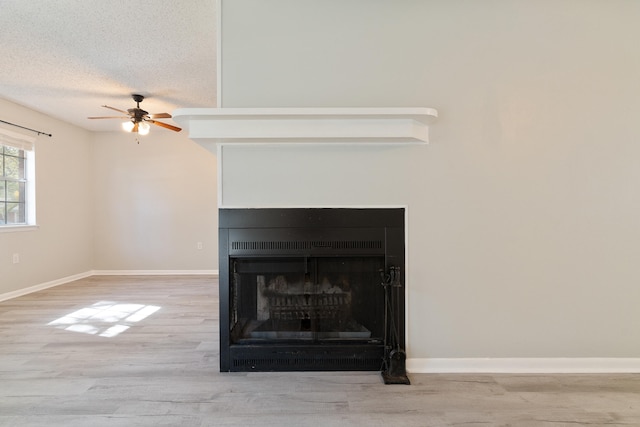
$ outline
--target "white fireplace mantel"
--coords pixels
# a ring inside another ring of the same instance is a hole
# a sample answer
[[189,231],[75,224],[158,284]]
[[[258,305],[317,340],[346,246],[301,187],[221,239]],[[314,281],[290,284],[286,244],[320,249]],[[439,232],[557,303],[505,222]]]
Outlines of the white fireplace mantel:
[[434,108],[418,108],[188,108],[178,109],[173,112],[173,119],[188,131],[190,138],[211,151],[216,152],[216,143],[401,143],[428,143],[428,125],[438,114]]

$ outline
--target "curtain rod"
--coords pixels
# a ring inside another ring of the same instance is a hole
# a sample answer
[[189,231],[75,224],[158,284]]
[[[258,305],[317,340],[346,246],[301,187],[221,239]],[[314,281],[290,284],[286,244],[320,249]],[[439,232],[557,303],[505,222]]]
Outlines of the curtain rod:
[[9,122],[2,120],[0,120],[0,122],[13,126],[17,127],[34,132],[38,134],[39,135],[46,135],[50,137],[52,137],[52,134],[47,133],[36,130],[19,125]]

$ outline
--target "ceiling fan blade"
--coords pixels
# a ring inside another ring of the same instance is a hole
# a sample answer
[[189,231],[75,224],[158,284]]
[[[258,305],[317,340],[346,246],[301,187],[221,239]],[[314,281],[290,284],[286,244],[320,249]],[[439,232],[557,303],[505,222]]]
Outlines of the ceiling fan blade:
[[178,127],[161,122],[152,120],[146,120],[149,122],[161,127],[172,130],[178,132],[180,132],[182,129]]
[[172,118],[172,116],[170,114],[166,113],[156,113],[158,114],[153,114],[149,115],[149,118],[154,119],[158,119],[162,118],[163,119]]
[[131,117],[127,116],[103,116],[99,117],[88,117],[88,119],[128,119]]
[[102,107],[111,109],[112,110],[125,114],[130,114],[126,111],[122,110],[106,105],[102,105]]

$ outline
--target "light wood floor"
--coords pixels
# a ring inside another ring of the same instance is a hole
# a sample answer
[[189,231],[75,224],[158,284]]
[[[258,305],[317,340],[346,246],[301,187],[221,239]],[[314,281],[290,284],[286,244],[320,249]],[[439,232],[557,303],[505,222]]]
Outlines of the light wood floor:
[[536,426],[617,425],[640,426],[640,375],[444,375],[410,374],[411,386],[384,386],[377,372],[297,373],[218,373],[217,310],[217,282],[215,277],[165,276],[161,277],[92,277],[0,303],[0,426],[93,426],[216,426],[221,425],[268,426]]

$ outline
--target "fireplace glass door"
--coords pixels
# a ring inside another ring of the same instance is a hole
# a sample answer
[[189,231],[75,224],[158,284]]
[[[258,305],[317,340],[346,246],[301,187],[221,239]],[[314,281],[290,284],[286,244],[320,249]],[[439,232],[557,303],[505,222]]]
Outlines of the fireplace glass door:
[[384,336],[384,294],[380,273],[384,267],[384,256],[355,257],[287,256],[283,257],[239,257],[230,259],[230,340],[232,345],[251,345],[267,343],[284,344],[298,343],[315,345],[347,343],[382,343]]

